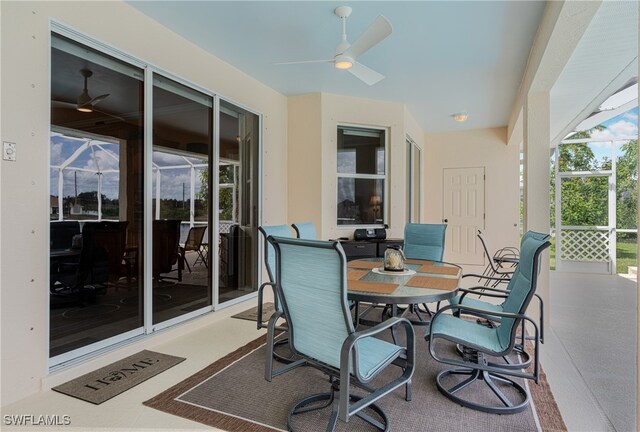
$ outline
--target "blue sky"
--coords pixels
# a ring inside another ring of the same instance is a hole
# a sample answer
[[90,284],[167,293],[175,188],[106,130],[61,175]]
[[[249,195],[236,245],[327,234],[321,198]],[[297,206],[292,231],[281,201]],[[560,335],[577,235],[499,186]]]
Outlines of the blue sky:
[[[102,179],[102,193],[111,199],[119,199],[119,173],[110,171],[119,171],[119,145],[93,140],[93,143],[99,144],[101,148],[93,146],[93,150],[87,149],[68,166],[91,171],[77,171],[70,169],[64,170],[64,179],[63,196],[74,196],[76,184],[78,193],[96,191],[98,187],[98,178],[95,173],[98,169],[98,165],[103,174]],[[184,192],[189,199],[191,184],[191,174],[188,168],[162,170],[161,179],[161,197],[181,200]],[[79,147],[85,143],[85,139],[73,138],[56,133],[52,133],[50,143],[50,165],[59,166],[69,159]],[[153,156],[154,163],[160,166],[187,165],[187,161],[180,156],[154,151]],[[53,197],[58,195],[58,168],[50,169],[50,193]],[[195,191],[199,191],[201,187],[199,167],[195,177]],[[206,161],[194,158],[186,158],[193,164],[206,164]],[[154,174],[153,179],[154,189],[156,182],[156,177]]]
[[[626,137],[637,137],[638,133],[638,107],[636,107],[601,124],[607,128],[601,131],[597,130],[593,130],[591,134],[592,138],[604,140],[614,140]],[[608,143],[592,143],[590,145],[597,159],[601,160],[604,157],[611,157],[611,151]]]

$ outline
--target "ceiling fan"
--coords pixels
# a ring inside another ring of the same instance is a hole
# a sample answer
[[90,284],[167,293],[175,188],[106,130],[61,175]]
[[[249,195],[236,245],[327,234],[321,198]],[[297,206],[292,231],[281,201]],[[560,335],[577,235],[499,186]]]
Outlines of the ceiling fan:
[[81,69],[80,72],[84,79],[84,86],[83,91],[80,95],[77,100],[77,110],[83,112],[93,112],[93,106],[100,102],[109,96],[109,94],[104,94],[93,98],[89,95],[87,85],[88,80],[93,74],[92,70],[86,69]]
[[96,109],[95,106],[106,98],[111,94],[103,94],[93,98],[89,95],[88,88],[88,79],[94,74],[90,69],[79,69],[80,74],[84,77],[84,85],[82,93],[78,97],[76,103],[54,100],[52,102],[52,107],[57,108],[64,108],[75,109],[81,112],[97,112],[108,115],[117,119],[124,121],[124,118]]
[[320,60],[302,61],[279,63],[280,65],[293,64],[318,63],[333,63],[337,69],[345,69],[368,85],[373,85],[385,78],[383,75],[371,69],[356,61],[358,57],[379,43],[392,33],[392,27],[389,21],[384,17],[380,15],[373,22],[352,44],[348,43],[346,32],[346,21],[352,12],[352,8],[347,6],[340,6],[333,11],[342,21],[342,30],[341,41],[336,48],[334,58],[327,60]]

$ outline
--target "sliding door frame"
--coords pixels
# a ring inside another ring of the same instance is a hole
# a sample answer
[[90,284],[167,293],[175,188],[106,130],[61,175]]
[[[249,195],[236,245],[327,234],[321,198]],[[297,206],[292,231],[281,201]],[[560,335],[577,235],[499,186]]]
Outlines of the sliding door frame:
[[[256,162],[258,165],[257,184],[257,201],[258,205],[257,218],[255,222],[258,227],[262,225],[263,217],[263,158],[263,125],[264,117],[262,113],[235,101],[232,99],[222,95],[217,95],[214,106],[215,106],[214,115],[218,123],[214,133],[215,142],[219,145],[219,124],[220,102],[221,100],[234,105],[239,108],[254,114],[258,117],[258,122],[259,138],[257,142],[258,147],[257,151],[258,159]],[[242,296],[232,299],[221,304],[219,302],[219,289],[215,289],[214,294],[215,306],[214,310],[221,310],[257,296],[257,290]],[[264,258],[264,240],[261,235],[258,235],[257,242],[257,263],[259,267],[257,274],[257,286],[261,286],[263,279],[262,265]],[[215,211],[215,226],[214,249],[215,256],[219,257],[219,246],[217,240],[219,233],[219,212]],[[215,175],[215,210],[219,209],[219,176]],[[216,278],[216,283],[219,284],[219,265],[215,265],[214,277]],[[219,161],[219,147],[215,154],[215,162],[218,167]],[[239,178],[243,177],[239,173]],[[241,200],[238,200],[240,205]]]
[[[258,116],[258,171],[257,226],[261,225],[263,213],[263,180],[263,114],[232,99],[210,90],[172,73],[164,69],[102,42],[58,21],[49,20],[49,46],[51,46],[51,33],[58,34],[107,55],[144,70],[144,130],[143,151],[144,165],[143,192],[144,196],[143,211],[143,322],[142,326],[98,342],[49,358],[48,364],[50,372],[70,366],[101,353],[110,351],[137,338],[142,338],[157,331],[220,309],[257,297],[257,290],[219,305],[219,249],[217,241],[219,234],[219,175],[219,116],[221,99]],[[213,132],[213,140],[210,144],[211,157],[210,194],[209,215],[210,257],[209,268],[211,283],[212,304],[199,309],[154,325],[153,320],[152,250],[153,244],[152,234],[153,220],[153,174],[152,170],[153,146],[153,73],[170,79],[213,98],[212,122]],[[258,237],[257,248],[257,259],[260,264],[263,260],[263,240]],[[49,352],[50,336],[50,326],[47,320],[47,352]],[[263,279],[262,271],[258,271],[257,280],[259,286]],[[49,74],[51,78],[51,49],[49,49]],[[51,95],[51,79],[48,81],[48,94]],[[50,158],[50,145],[47,149]]]

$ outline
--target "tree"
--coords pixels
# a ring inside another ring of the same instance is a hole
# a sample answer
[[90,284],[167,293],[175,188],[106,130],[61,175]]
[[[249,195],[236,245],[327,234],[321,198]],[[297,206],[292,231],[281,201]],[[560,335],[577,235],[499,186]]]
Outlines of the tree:
[[[606,177],[595,177],[585,176],[577,177],[563,178],[560,186],[561,194],[561,224],[565,226],[608,225],[608,181]],[[597,159],[588,143],[560,144],[558,155],[558,172],[587,171],[594,171],[611,169],[611,160],[607,158]],[[552,226],[556,226],[555,213],[555,166],[552,160],[551,187],[551,218]],[[590,138],[590,132],[584,131],[573,134],[572,139],[581,139]]]
[[623,144],[621,148],[623,154],[617,160],[617,167],[616,178],[617,186],[616,191],[617,205],[616,209],[617,227],[625,229],[632,229],[637,228],[638,184],[638,141],[634,140]]
[[[220,220],[231,221],[238,221],[237,207],[236,210],[236,215],[233,215],[233,188],[222,188],[221,186],[218,197],[219,203],[219,216]],[[230,164],[220,166],[219,171],[219,184],[234,184],[235,170],[235,166]],[[200,191],[196,194],[197,198],[203,202],[208,202],[208,186],[209,172],[208,167],[201,170],[199,174],[201,183]],[[238,185],[236,185],[236,201],[238,198]]]

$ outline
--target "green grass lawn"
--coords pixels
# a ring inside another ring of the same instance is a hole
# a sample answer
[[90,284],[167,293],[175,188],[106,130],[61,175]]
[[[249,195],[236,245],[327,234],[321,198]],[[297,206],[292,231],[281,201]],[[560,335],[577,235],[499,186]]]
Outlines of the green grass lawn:
[[[629,266],[638,266],[637,253],[637,239],[632,240],[619,240],[616,246],[617,258],[616,273],[626,274]],[[550,268],[555,271],[555,238],[551,238],[550,257]]]
[[638,266],[637,253],[637,241],[630,241],[626,240],[624,241],[618,241],[616,249],[617,253],[617,273],[622,273],[626,274],[629,266]]

